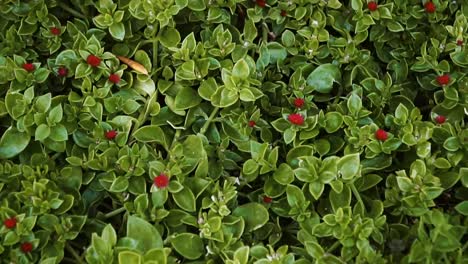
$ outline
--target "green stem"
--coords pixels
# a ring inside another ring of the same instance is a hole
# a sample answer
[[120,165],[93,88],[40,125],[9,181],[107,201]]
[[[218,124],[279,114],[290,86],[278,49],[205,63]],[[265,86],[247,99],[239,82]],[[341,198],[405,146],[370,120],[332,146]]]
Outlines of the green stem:
[[335,244],[331,244],[333,245],[329,248],[327,250],[328,253],[332,253],[339,245],[341,245],[340,241],[338,240],[333,243]]
[[264,21],[262,24],[262,41],[265,43],[269,42],[268,41],[268,34],[269,30],[268,26]]
[[73,248],[74,247],[71,247],[67,242],[65,245],[66,248],[70,253],[76,261],[74,262],[80,264],[84,264],[84,263],[81,258]]
[[365,206],[363,201],[359,193],[354,184],[353,182],[352,184],[350,184],[351,189],[354,195],[365,211]]
[[180,136],[181,132],[181,131],[182,130],[178,129],[175,134],[171,144],[170,149],[172,149]]
[[68,12],[74,16],[82,19],[87,20],[87,18],[82,14],[70,7],[62,1],[58,1],[58,6]]
[[157,77],[156,73],[158,68],[158,54],[159,42],[157,38],[153,43],[153,70],[155,74],[153,77],[153,78]]
[[156,89],[155,91],[146,102],[144,107],[144,111],[140,113],[140,114],[130,134],[131,135],[129,140],[130,142],[133,138],[133,135],[136,130],[145,122],[148,115],[150,106],[153,101],[156,100],[158,94],[158,90]]
[[107,219],[117,215],[127,210],[126,209],[125,207],[124,207],[120,207],[122,208],[119,208],[104,215],[104,218]]
[[220,108],[219,107],[215,107],[208,119],[203,126],[200,131],[201,134],[204,134],[208,128],[211,123],[218,112]]

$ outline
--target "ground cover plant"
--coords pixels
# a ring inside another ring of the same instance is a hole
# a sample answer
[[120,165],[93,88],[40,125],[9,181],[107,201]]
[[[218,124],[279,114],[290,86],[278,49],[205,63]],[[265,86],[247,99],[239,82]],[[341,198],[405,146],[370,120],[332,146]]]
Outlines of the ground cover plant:
[[50,0],[0,0],[0,263],[119,263],[123,264],[220,263],[238,264],[375,263],[468,263],[468,130],[466,126],[468,111],[468,2],[464,0],[341,0]]

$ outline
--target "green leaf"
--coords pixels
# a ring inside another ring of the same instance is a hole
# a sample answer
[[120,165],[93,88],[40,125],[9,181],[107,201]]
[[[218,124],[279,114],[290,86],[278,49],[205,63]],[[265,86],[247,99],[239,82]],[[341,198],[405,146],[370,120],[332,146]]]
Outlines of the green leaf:
[[41,141],[45,139],[49,136],[50,132],[50,128],[46,125],[45,124],[41,124],[36,128],[35,135],[35,140],[37,141]]
[[359,153],[354,153],[356,154],[349,154],[341,158],[338,162],[338,169],[341,174],[342,178],[345,180],[351,180],[356,176],[357,176],[360,169],[360,157]]
[[195,260],[201,257],[204,253],[204,244],[201,238],[197,235],[189,233],[183,233],[177,235],[170,241],[172,246],[175,250],[178,253],[188,260]]
[[66,129],[62,124],[58,124],[58,125],[51,127],[50,132],[49,138],[55,141],[59,142],[66,141],[68,138],[68,133]]
[[351,202],[351,191],[349,186],[347,185],[343,185],[343,188],[342,192],[338,193],[334,190],[332,189],[329,194],[329,198],[334,212],[336,212],[339,208],[344,207],[350,206]]
[[119,264],[140,264],[142,259],[140,255],[137,253],[129,251],[123,251],[119,253],[118,258]]
[[206,7],[205,2],[204,0],[189,0],[188,3],[188,8],[189,8],[194,11],[201,11],[205,10]]
[[339,67],[333,64],[322,64],[315,69],[307,78],[307,84],[313,87],[314,90],[320,93],[328,93],[332,90],[334,82],[338,82],[341,78],[341,72]]
[[29,134],[25,132],[19,132],[15,127],[10,127],[5,131],[0,140],[0,159],[7,159],[12,158],[22,152],[28,145],[31,138]]
[[468,216],[468,201],[464,201],[460,203],[455,206],[455,209],[460,213],[466,216]]
[[51,93],[47,93],[38,97],[37,98],[34,104],[35,107],[38,112],[43,113],[47,112],[49,110],[51,103]]
[[195,196],[189,188],[183,188],[182,190],[176,193],[173,193],[172,195],[176,204],[182,209],[188,212],[195,212],[196,210]]
[[277,182],[281,184],[286,185],[294,181],[294,173],[290,166],[288,164],[284,163],[282,163],[275,172],[274,171],[273,177]]
[[246,61],[244,59],[240,59],[234,66],[232,72],[232,76],[238,78],[242,80],[244,80],[248,78],[250,74],[250,70],[248,65]]
[[142,219],[136,216],[129,216],[127,222],[127,237],[134,239],[137,243],[137,248],[142,252],[146,252],[154,248],[163,248],[163,242],[161,237],[159,233],[155,227],[149,223]]
[[248,263],[249,255],[249,251],[250,247],[248,246],[243,246],[239,248],[234,252],[234,260],[238,261],[239,264],[246,264]]
[[163,46],[167,48],[174,47],[175,47],[180,43],[181,39],[179,32],[175,29],[171,27],[165,27],[165,28],[161,30],[160,41]]
[[58,123],[62,120],[63,116],[63,110],[61,105],[59,104],[50,111],[48,117],[49,117],[49,121],[53,124]]
[[268,222],[269,216],[268,212],[265,207],[258,203],[249,203],[237,207],[233,212],[233,215],[242,217],[245,221],[246,227],[245,227],[247,232],[254,231],[262,227]]
[[153,125],[148,125],[150,126],[145,126],[140,128],[134,132],[133,137],[137,140],[141,142],[155,142],[159,143],[164,146],[165,146],[165,135],[163,131],[159,126]]
[[343,115],[337,112],[328,112],[325,116],[325,129],[327,133],[333,133],[339,130],[343,123]]
[[125,35],[125,28],[123,23],[121,22],[117,23],[115,23],[110,26],[109,28],[109,32],[111,35],[113,37],[118,40],[122,41],[124,39]]
[[112,225],[110,224],[109,224],[103,229],[101,237],[106,241],[112,246],[113,246],[116,244],[117,240],[117,235]]
[[187,109],[192,108],[198,105],[202,100],[196,91],[192,88],[188,86],[183,86],[176,95],[174,103],[176,110],[183,110]]

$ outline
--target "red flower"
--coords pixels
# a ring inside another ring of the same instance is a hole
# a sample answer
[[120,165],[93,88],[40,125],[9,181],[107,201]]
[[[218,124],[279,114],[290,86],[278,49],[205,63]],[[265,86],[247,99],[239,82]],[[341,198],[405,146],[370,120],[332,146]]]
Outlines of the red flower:
[[295,114],[290,114],[288,117],[288,119],[292,124],[297,125],[303,125],[304,123],[304,118],[301,114],[293,113]]
[[115,137],[117,136],[117,131],[115,130],[109,130],[111,131],[107,131],[105,134],[105,136],[108,140],[112,140],[116,138]]
[[294,100],[294,104],[296,108],[302,108],[305,102],[306,101],[302,98],[297,98]]
[[434,3],[430,1],[428,2],[426,2],[425,7],[426,12],[429,13],[434,13],[436,11],[436,7]]
[[169,177],[164,174],[160,174],[154,178],[154,185],[159,188],[166,188],[169,184]]
[[15,227],[16,227],[17,221],[18,220],[14,217],[10,217],[12,218],[5,219],[4,222],[4,226],[9,229],[11,229]]
[[281,14],[282,17],[286,17],[287,15],[287,11],[285,10],[281,10],[280,16]]
[[436,123],[441,124],[445,123],[446,121],[446,117],[442,115],[439,115],[435,117],[435,119]]
[[61,33],[61,32],[60,28],[54,27],[53,26],[50,30],[51,34],[55,35],[56,36],[60,35]]
[[459,46],[462,46],[463,44],[463,40],[457,40],[457,43],[455,43]]
[[385,130],[381,129],[379,129],[375,132],[375,136],[377,140],[384,141],[388,139],[388,134]]
[[67,76],[68,72],[68,69],[67,68],[62,66],[62,67],[59,68],[57,72],[59,76],[63,77]]
[[109,77],[109,81],[115,84],[118,84],[119,83],[121,79],[119,75],[115,74],[111,74]]
[[378,4],[374,1],[372,1],[368,3],[368,9],[371,11],[376,11],[378,7]]
[[35,65],[31,63],[24,63],[22,66],[23,69],[29,72],[31,72],[35,70]]
[[248,123],[249,128],[250,127],[254,127],[256,124],[256,122],[252,120],[251,119]]
[[263,202],[266,203],[271,203],[273,200],[271,197],[265,196],[263,198]]
[[21,251],[23,251],[25,253],[31,252],[33,250],[33,246],[32,243],[28,242],[25,242],[21,244]]
[[436,80],[439,84],[440,85],[446,85],[450,82],[450,78],[449,74],[443,74],[445,75],[438,76],[436,79]]
[[100,65],[101,61],[102,60],[98,57],[94,55],[89,55],[87,58],[87,62],[90,66],[94,67],[98,67]]
[[266,0],[256,0],[256,4],[261,8],[264,8],[266,5]]

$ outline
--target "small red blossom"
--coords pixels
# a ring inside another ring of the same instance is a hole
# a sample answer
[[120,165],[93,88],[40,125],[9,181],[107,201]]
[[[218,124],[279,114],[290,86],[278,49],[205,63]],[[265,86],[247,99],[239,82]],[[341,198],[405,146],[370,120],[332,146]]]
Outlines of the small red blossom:
[[385,130],[381,129],[378,129],[375,133],[375,135],[376,139],[380,141],[384,141],[388,139],[388,134]]
[[378,4],[374,1],[372,1],[368,3],[368,9],[371,11],[376,11],[378,7]]
[[304,106],[305,102],[306,101],[302,98],[297,98],[294,100],[294,104],[296,108],[302,108]]
[[58,75],[62,77],[64,77],[68,75],[68,70],[67,68],[62,66],[63,67],[60,67],[57,71]]
[[5,219],[3,223],[6,228],[11,229],[15,227],[16,227],[17,221],[18,220],[14,217],[10,217],[12,218]]
[[448,74],[443,74],[445,75],[438,76],[436,79],[436,80],[439,84],[440,85],[445,85],[449,84],[450,80],[450,75]]
[[29,72],[31,72],[35,70],[35,65],[31,63],[24,63],[22,66],[23,69]]
[[164,174],[160,174],[154,178],[154,185],[159,188],[166,188],[169,184],[169,177]]
[[261,8],[264,8],[266,5],[266,0],[256,0],[256,4]]
[[264,203],[268,203],[268,204],[272,202],[274,200],[270,197],[266,196],[263,197],[263,201]]
[[303,125],[304,123],[304,118],[301,114],[293,113],[295,114],[290,114],[288,117],[288,119],[292,124],[297,125]]
[[250,127],[254,127],[256,124],[257,123],[253,120],[251,120],[248,122],[248,126]]
[[456,44],[459,46],[462,46],[463,44],[463,40],[457,40]]
[[111,74],[109,77],[109,81],[115,84],[118,84],[119,83],[121,79],[119,75],[115,74]]
[[426,2],[424,6],[425,6],[425,9],[427,13],[434,13],[436,11],[436,7],[434,3],[431,1],[427,2]]
[[21,244],[21,251],[25,252],[23,253],[28,253],[32,251],[33,250],[33,246],[32,243],[28,242],[25,242]]
[[441,124],[445,123],[446,121],[446,117],[442,115],[439,115],[435,117],[435,119],[436,123]]
[[61,34],[61,29],[56,27],[54,27],[50,28],[50,30],[51,34],[57,36]]
[[281,10],[280,14],[282,17],[286,17],[287,15],[287,11],[285,10]]
[[94,55],[89,55],[87,58],[87,62],[90,66],[94,67],[98,67],[100,65],[101,61],[102,60],[98,57]]
[[107,131],[105,134],[105,136],[108,140],[112,140],[116,138],[115,137],[117,136],[117,131],[115,130],[109,130],[111,131]]

